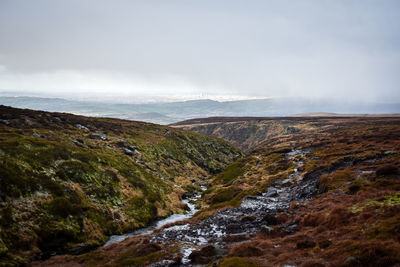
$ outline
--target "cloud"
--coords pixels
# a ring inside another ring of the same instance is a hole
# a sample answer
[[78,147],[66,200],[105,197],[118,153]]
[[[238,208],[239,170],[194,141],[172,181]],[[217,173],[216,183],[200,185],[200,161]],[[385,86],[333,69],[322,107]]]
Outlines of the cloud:
[[0,2],[0,64],[5,66],[1,72],[0,88],[4,90],[20,90],[75,97],[106,95],[184,97],[190,98],[194,95],[237,97],[272,97],[289,96],[313,98],[335,98],[343,100],[384,101],[399,98],[400,40],[399,1],[388,0],[383,3],[371,0],[333,1],[310,0],[302,1],[277,0],[261,1],[187,1],[177,0],[167,1],[114,1],[90,0],[52,1],[48,0],[34,1],[15,0]]
[[[55,97],[101,99],[116,99],[123,100],[125,96],[135,100],[135,98],[141,99],[154,97],[157,99],[174,99],[197,98],[202,95],[204,96],[219,97],[223,96],[225,91],[229,99],[229,92],[222,88],[218,88],[211,85],[207,86],[208,90],[204,91],[193,83],[179,76],[169,75],[159,76],[154,79],[141,77],[119,72],[101,71],[85,71],[63,70],[63,71],[28,73],[14,73],[6,71],[0,72],[0,88],[6,88],[7,92],[13,91],[17,93],[44,95]],[[219,91],[219,95],[214,93]]]

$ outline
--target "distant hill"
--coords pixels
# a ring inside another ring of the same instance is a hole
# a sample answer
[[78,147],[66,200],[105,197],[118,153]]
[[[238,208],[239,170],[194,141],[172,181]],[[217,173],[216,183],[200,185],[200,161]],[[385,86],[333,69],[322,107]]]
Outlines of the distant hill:
[[25,108],[55,112],[66,112],[80,115],[102,117],[116,118],[134,120],[140,120],[160,124],[168,124],[194,118],[222,116],[231,116],[235,117],[240,116],[264,117],[273,116],[288,116],[292,114],[330,114],[334,113],[349,114],[400,113],[400,103],[389,104],[381,103],[368,103],[348,104],[326,100],[314,101],[298,98],[286,98],[264,99],[229,101],[222,102],[211,100],[197,100],[163,103],[131,104],[107,102],[80,101],[55,98],[23,97],[8,97],[2,96],[0,99],[0,104],[21,108]]
[[386,113],[378,114],[348,114],[334,113],[320,112],[317,112],[313,113],[308,113],[300,114],[290,115],[290,117],[400,117],[400,113],[390,113],[384,114]]

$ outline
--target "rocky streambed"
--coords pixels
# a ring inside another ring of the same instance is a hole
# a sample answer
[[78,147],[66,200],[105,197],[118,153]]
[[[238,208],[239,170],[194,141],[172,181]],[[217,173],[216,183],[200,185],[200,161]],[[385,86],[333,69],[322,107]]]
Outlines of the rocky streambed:
[[[238,240],[244,240],[246,236],[252,236],[261,231],[269,232],[273,231],[272,225],[276,224],[274,215],[280,212],[287,211],[292,201],[303,201],[313,198],[317,192],[316,183],[318,178],[312,177],[305,179],[299,169],[303,164],[301,156],[311,151],[309,150],[297,150],[287,153],[287,158],[296,164],[292,174],[286,179],[275,182],[272,186],[268,187],[267,191],[258,196],[246,196],[239,207],[220,211],[208,218],[195,224],[190,224],[176,225],[166,228],[150,237],[151,242],[169,243],[170,242],[180,242],[182,250],[182,264],[186,265],[190,265],[190,257],[191,252],[201,246],[208,245],[213,245],[220,253],[224,253],[222,248],[226,243],[226,237]],[[296,232],[296,225],[295,223],[281,226],[288,234]]]

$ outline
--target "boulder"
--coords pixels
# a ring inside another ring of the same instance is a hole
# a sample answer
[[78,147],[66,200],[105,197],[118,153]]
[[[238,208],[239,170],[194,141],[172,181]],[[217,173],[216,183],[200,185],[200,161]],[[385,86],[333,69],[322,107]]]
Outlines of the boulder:
[[195,264],[205,264],[209,263],[212,259],[213,256],[216,255],[216,251],[217,252],[214,246],[210,245],[204,247],[199,250],[194,251],[189,255],[189,259]]

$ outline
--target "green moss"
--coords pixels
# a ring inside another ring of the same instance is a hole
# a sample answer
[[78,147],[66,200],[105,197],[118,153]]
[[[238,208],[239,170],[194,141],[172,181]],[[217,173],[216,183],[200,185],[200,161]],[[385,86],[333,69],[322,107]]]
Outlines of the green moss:
[[245,170],[244,165],[245,167],[245,162],[242,160],[240,160],[230,165],[222,172],[215,177],[213,181],[214,184],[226,184],[231,182],[240,176],[244,174]]
[[40,248],[45,250],[55,250],[61,246],[63,246],[67,243],[71,242],[74,243],[81,242],[85,239],[85,235],[82,232],[81,226],[76,218],[69,216],[66,218],[54,218],[50,216],[45,216],[40,219],[38,233],[39,237],[40,235],[39,246]]
[[221,267],[255,267],[259,266],[257,263],[251,260],[244,258],[236,257],[233,257],[229,258],[222,259],[218,266]]
[[351,182],[355,178],[353,173],[350,171],[344,170],[346,171],[337,171],[329,175],[328,174],[322,175],[320,179],[318,180],[318,184],[319,192],[321,193],[325,192],[329,190],[333,190],[344,186],[349,182]]
[[0,237],[0,256],[4,256],[8,251],[8,249],[6,245]]
[[391,206],[400,205],[400,193],[394,193],[396,194],[384,196],[383,198],[381,197],[378,199],[368,199],[361,203],[358,203],[348,208],[351,212],[356,213],[361,212],[368,208],[373,207],[378,207]]
[[218,189],[213,196],[211,200],[211,204],[214,204],[229,201],[233,199],[239,192],[233,188],[229,187],[231,188],[226,188]]
[[[214,204],[213,204],[207,208],[201,210],[197,212],[194,216],[202,220],[206,219],[212,216],[213,212],[216,212],[218,209],[228,207],[239,207],[244,197],[247,196],[255,195],[259,192],[258,189],[254,188],[249,190],[248,190],[240,192],[241,191],[235,191],[237,192],[234,197],[226,201]],[[212,212],[210,214],[210,211],[214,211]]]
[[80,161],[74,160],[70,160],[61,163],[57,169],[57,176],[64,180],[70,180],[78,183],[87,184],[99,182],[99,180],[95,172],[96,170],[91,166],[86,163]]
[[146,199],[138,197],[132,197],[129,201],[128,203],[129,205],[127,209],[127,213],[133,218],[137,221],[140,226],[144,226],[157,217],[157,209],[153,202],[150,202],[146,201]]
[[70,215],[74,215],[78,214],[82,212],[82,206],[77,203],[72,203],[69,198],[68,200],[66,197],[56,197],[47,204],[47,208],[51,214],[65,218],[69,216]]
[[151,253],[147,255],[141,257],[137,257],[131,258],[130,257],[124,258],[119,260],[119,264],[121,264],[121,266],[131,266],[136,267],[147,266],[152,263],[156,262],[162,259],[162,258],[165,254],[161,251],[156,251],[158,252]]

